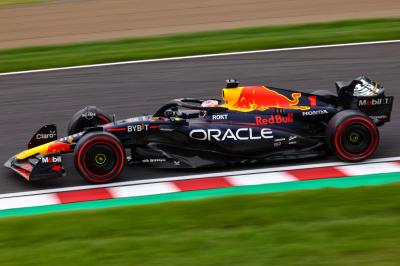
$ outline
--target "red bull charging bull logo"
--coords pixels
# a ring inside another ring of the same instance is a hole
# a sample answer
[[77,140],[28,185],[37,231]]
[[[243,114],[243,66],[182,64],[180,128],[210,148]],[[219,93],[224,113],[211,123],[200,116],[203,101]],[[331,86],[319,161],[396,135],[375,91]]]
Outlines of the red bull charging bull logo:
[[242,111],[246,112],[256,110],[264,111],[270,108],[297,109],[295,110],[308,110],[311,108],[308,106],[304,106],[298,105],[302,93],[292,93],[291,99],[284,95],[276,91],[269,89],[264,86],[250,86],[246,87],[242,87],[230,89],[224,89],[224,98],[226,107],[232,110]]

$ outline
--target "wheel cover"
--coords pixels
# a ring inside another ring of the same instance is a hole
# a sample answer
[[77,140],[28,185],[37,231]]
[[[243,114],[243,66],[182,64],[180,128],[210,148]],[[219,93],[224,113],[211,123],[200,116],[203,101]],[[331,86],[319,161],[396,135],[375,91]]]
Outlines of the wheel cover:
[[102,144],[94,145],[88,149],[84,156],[84,163],[89,171],[94,174],[98,176],[102,176],[107,175],[114,169],[117,163],[118,154],[117,154],[116,150],[111,147],[107,144]]
[[373,137],[369,129],[366,127],[360,124],[349,125],[342,133],[342,138],[343,148],[348,152],[352,154],[361,154],[367,150],[371,144],[372,142]]

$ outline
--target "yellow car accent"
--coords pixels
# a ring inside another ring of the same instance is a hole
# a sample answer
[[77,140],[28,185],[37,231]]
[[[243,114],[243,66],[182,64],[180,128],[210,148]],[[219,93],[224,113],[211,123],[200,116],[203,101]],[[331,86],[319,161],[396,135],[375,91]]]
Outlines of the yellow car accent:
[[243,89],[242,87],[237,87],[239,88],[225,88],[221,91],[223,92],[222,97],[224,100],[224,107],[231,109],[233,105],[234,105],[239,101],[240,95]]
[[16,155],[16,159],[21,160],[25,159],[29,157],[33,156],[37,154],[47,155],[48,149],[48,147],[52,144],[56,142],[54,141],[47,143],[30,149],[23,151],[20,153]]

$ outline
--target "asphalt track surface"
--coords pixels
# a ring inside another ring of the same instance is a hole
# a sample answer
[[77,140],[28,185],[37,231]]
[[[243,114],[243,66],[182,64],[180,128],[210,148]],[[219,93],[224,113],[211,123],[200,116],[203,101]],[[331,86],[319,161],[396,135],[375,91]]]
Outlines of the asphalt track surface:
[[[60,137],[64,135],[69,120],[76,111],[86,105],[95,105],[112,114],[116,114],[117,119],[152,113],[161,105],[171,99],[181,97],[215,98],[220,96],[220,92],[226,78],[236,78],[243,84],[263,84],[309,92],[316,90],[325,89],[334,91],[334,80],[350,80],[362,74],[369,76],[383,84],[387,90],[387,95],[396,96],[392,116],[392,121],[380,128],[381,143],[373,158],[398,156],[400,152],[400,123],[399,106],[396,101],[400,98],[400,55],[400,43],[358,46],[340,47],[227,56],[191,59],[66,70],[5,76],[0,76],[0,160],[1,164],[11,156],[24,149],[36,129],[45,124],[57,123]],[[0,167],[0,193],[7,193],[33,190],[84,185],[88,184],[74,171],[72,155],[64,156],[64,165],[67,171],[67,177],[30,183],[7,169]],[[300,161],[290,161],[272,164],[243,165],[228,169],[195,169],[191,170],[173,169],[154,169],[142,167],[128,167],[119,180],[123,181],[215,172],[222,171],[261,168],[271,166],[336,161],[332,156],[316,160]]]

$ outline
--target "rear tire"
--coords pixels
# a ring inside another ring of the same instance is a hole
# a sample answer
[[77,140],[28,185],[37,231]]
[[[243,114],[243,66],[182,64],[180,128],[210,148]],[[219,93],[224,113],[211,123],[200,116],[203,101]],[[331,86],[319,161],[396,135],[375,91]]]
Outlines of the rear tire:
[[111,122],[111,117],[100,109],[95,106],[87,106],[75,113],[69,123],[68,128],[68,135],[72,135],[83,131],[87,128],[106,124]]
[[79,140],[75,148],[74,160],[75,166],[78,171],[83,178],[92,183],[104,183],[112,181],[116,179],[122,171],[125,165],[125,151],[120,141],[112,134],[105,132],[93,132],[85,135]]
[[327,144],[331,151],[341,160],[354,162],[364,160],[370,157],[375,151],[379,143],[379,131],[375,124],[365,115],[357,111],[351,110],[347,110],[337,113],[329,122],[327,128]]

